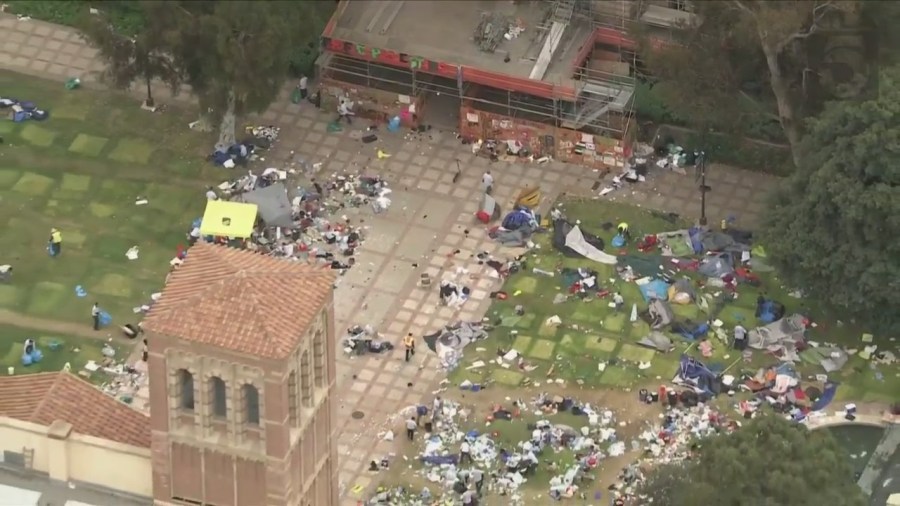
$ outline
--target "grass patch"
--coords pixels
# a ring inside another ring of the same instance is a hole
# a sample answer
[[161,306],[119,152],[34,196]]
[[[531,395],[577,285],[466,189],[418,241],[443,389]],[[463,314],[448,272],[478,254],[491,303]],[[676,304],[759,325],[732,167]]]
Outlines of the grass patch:
[[35,146],[42,147],[48,147],[52,145],[57,136],[55,132],[49,130],[33,123],[27,123],[20,132],[20,137],[25,141]]
[[78,134],[78,135],[71,144],[68,149],[71,152],[93,157],[99,156],[108,142],[108,139],[93,136],[85,134]]
[[[5,245],[3,263],[15,264],[15,291],[4,288],[0,296],[0,308],[46,318],[84,322],[94,298],[113,315],[114,321],[133,321],[132,308],[147,301],[148,295],[161,289],[169,268],[168,262],[193,218],[201,216],[206,203],[198,189],[220,182],[221,173],[203,160],[213,137],[185,129],[196,113],[170,103],[166,115],[153,115],[141,110],[133,97],[122,93],[84,89],[69,93],[60,83],[0,70],[0,87],[7,96],[27,97],[53,113],[47,124],[7,122],[26,142],[8,143],[0,160],[0,212],[6,225],[0,232]],[[45,252],[50,228],[61,228],[63,235],[63,255],[52,260]],[[141,248],[141,259],[130,263],[123,254],[134,244]],[[147,196],[152,187],[151,206],[135,207],[136,196]],[[83,285],[89,292],[89,299],[80,299],[74,296],[74,286]],[[144,164],[152,158],[152,171]],[[154,146],[166,146],[165,150],[155,150]]]
[[[581,300],[575,296],[560,304],[549,304],[549,300],[568,289],[558,272],[554,277],[533,275],[527,268],[510,277],[503,289],[509,296],[508,300],[494,301],[487,315],[493,322],[512,313],[518,304],[525,308],[525,314],[509,326],[495,329],[486,343],[479,345],[489,350],[514,348],[524,356],[526,363],[538,368],[524,375],[536,381],[558,378],[568,381],[580,380],[585,387],[617,388],[658,383],[657,376],[668,380],[675,373],[680,353],[689,349],[689,344],[669,330],[664,331],[678,345],[675,351],[665,354],[637,345],[636,341],[650,333],[650,325],[643,319],[648,306],[636,284],[614,279],[614,269],[583,259],[566,257],[553,250],[547,233],[533,238],[542,248],[531,251],[526,257],[529,266],[558,266],[562,268],[583,268],[596,270],[598,283],[609,291],[619,291],[625,300],[625,310],[618,314],[608,306],[609,298]],[[808,339],[860,349],[859,337],[864,330],[857,326],[836,324],[833,316],[824,311],[814,301],[791,298],[772,273],[761,273],[762,287],[740,285],[738,300],[720,300],[713,296],[717,289],[706,289],[708,306],[672,304],[676,321],[702,321],[720,319],[727,334],[739,323],[750,329],[759,325],[755,315],[755,302],[760,293],[786,304],[788,313],[802,312],[818,323],[818,327],[808,330]],[[609,245],[613,232],[608,225],[627,220],[636,236],[679,229],[687,225],[676,218],[630,206],[598,201],[563,202],[563,208],[571,220],[580,220],[584,229],[599,236]],[[845,385],[840,388],[856,400],[896,401],[900,385],[897,367],[870,368],[870,363],[854,359],[841,373],[830,375]],[[690,348],[690,353],[710,365],[725,367],[739,356],[711,334],[714,351],[710,358],[700,357],[696,346]],[[521,380],[518,370],[514,379],[508,377],[509,370],[494,370],[488,365],[482,372],[468,371],[468,375],[483,381],[491,379],[511,386]],[[752,362],[743,367],[749,371],[777,363],[773,357],[756,351]],[[798,364],[798,370],[805,379],[823,373],[818,365]],[[462,368],[477,359],[490,360],[490,353],[480,357],[467,349]],[[631,244],[622,249],[627,254],[652,259]],[[896,343],[879,339],[879,348],[899,353]],[[702,279],[694,273],[681,273],[699,288]],[[636,304],[641,317],[635,322],[630,321],[631,306]],[[546,325],[546,320],[556,314],[563,322],[559,325]],[[640,370],[636,364],[650,362],[649,369]],[[511,341],[508,336],[514,328],[520,334]],[[605,371],[599,371],[598,362],[608,362]],[[455,381],[462,375],[454,371],[450,380]],[[552,375],[544,378],[552,366]]]
[[63,174],[63,176],[60,188],[70,192],[84,192],[90,189],[91,177],[82,175],[70,174]]
[[121,139],[109,155],[110,159],[118,162],[127,163],[147,164],[149,162],[154,150],[153,146],[140,139]]
[[[57,334],[50,334],[46,332],[6,325],[0,325],[0,368],[5,375],[9,367],[14,367],[16,375],[63,370],[66,363],[70,363],[73,374],[79,372],[88,361],[100,362],[103,358],[101,351],[106,341],[100,338],[95,339]],[[40,362],[27,366],[22,365],[21,360],[25,339],[34,339],[43,356]],[[115,358],[124,359],[127,350],[114,342],[109,344],[116,352]]]
[[49,177],[30,172],[27,172],[22,174],[12,189],[17,192],[31,196],[38,196],[46,194],[56,181]]

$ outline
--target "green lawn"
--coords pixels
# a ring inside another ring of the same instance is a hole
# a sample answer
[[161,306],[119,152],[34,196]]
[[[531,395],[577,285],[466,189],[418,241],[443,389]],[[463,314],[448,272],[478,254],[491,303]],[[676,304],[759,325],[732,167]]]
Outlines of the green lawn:
[[[485,351],[477,352],[474,345],[466,350],[463,364],[450,375],[453,381],[493,382],[514,387],[525,381],[546,382],[548,372],[553,369],[551,376],[588,387],[630,387],[670,380],[675,373],[681,352],[691,347],[690,353],[699,357],[696,347],[670,333],[678,345],[675,351],[665,354],[641,347],[635,342],[651,330],[645,322],[630,323],[628,316],[633,302],[642,312],[647,307],[635,283],[625,283],[616,276],[614,267],[582,259],[566,258],[549,245],[549,233],[537,239],[542,248],[528,255],[528,268],[510,278],[504,287],[510,299],[494,302],[487,315],[495,324],[502,321],[487,341],[477,345]],[[761,292],[787,305],[787,313],[799,311],[812,317],[818,326],[808,331],[809,339],[822,343],[830,342],[861,350],[860,337],[865,330],[857,326],[840,324],[814,301],[791,298],[773,274],[761,274],[763,285],[760,289],[741,284],[738,300],[705,311],[695,304],[684,306],[672,305],[677,319],[705,320],[719,318],[728,332],[740,321],[747,329],[756,326],[755,309],[757,297]],[[581,220],[583,229],[601,236],[609,246],[614,230],[603,231],[603,223],[629,222],[634,236],[678,229],[686,224],[640,208],[599,201],[566,202],[564,207],[570,220]],[[852,357],[847,366],[831,378],[843,382],[837,397],[857,401],[896,402],[900,395],[900,367],[874,367],[858,357]],[[608,306],[609,298],[584,302],[574,298],[560,304],[552,304],[555,294],[567,292],[559,276],[549,277],[532,273],[533,266],[551,272],[563,267],[585,267],[598,271],[598,283],[611,290],[622,293],[627,311],[618,315]],[[503,368],[489,362],[500,348],[518,350],[536,370],[529,372]],[[735,362],[740,355],[712,337],[716,352],[704,362],[726,367]],[[776,363],[776,359],[755,351],[753,363],[737,363],[729,372],[754,371],[758,367]],[[804,376],[824,372],[820,367],[800,363],[797,367]],[[508,321],[517,305],[524,305],[525,315],[516,321]],[[545,321],[555,314],[564,322],[558,327],[544,325]],[[897,353],[897,343],[879,339],[882,349],[891,348]],[[465,368],[477,360],[488,362],[487,366],[472,370]],[[608,362],[603,372],[597,367],[600,359]],[[650,367],[642,370],[636,366],[641,362],[650,362]],[[632,244],[627,252],[638,253]],[[606,252],[615,253],[610,245]]]
[[[72,374],[81,371],[86,363],[91,360],[100,363],[104,358],[101,351],[105,343],[104,339],[96,339],[52,334],[42,331],[22,328],[6,325],[0,325],[0,373],[7,375],[9,367],[14,367],[16,375],[41,372],[61,371],[66,363],[70,364]],[[38,348],[43,354],[43,359],[38,363],[23,367],[21,360],[25,339],[35,339]],[[131,351],[127,347],[123,347],[118,341],[109,343],[116,351],[115,359],[124,360]]]
[[[132,308],[147,301],[150,294],[162,288],[169,261],[192,221],[204,212],[204,184],[222,181],[228,174],[203,161],[212,139],[186,129],[192,114],[172,107],[161,115],[140,110],[136,99],[120,93],[85,90],[66,91],[61,83],[0,71],[0,86],[3,96],[29,100],[50,112],[50,119],[41,122],[0,120],[0,133],[5,141],[0,159],[0,211],[4,249],[2,262],[15,265],[14,284],[0,286],[0,307],[37,317],[88,322],[91,303],[98,301],[120,324],[133,320]],[[62,230],[63,254],[54,260],[46,254],[46,245],[51,226]],[[130,262],[124,254],[132,245],[140,248],[140,259]],[[81,285],[89,294],[84,298],[75,297],[75,287]],[[137,197],[149,198],[149,205],[135,207]]]

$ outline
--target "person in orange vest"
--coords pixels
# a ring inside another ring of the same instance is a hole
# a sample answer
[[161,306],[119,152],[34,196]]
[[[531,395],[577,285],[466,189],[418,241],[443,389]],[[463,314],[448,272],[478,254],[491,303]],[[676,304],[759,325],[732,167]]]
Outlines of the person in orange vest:
[[404,338],[405,356],[405,361],[409,362],[411,358],[415,353],[415,341],[414,337],[412,333],[408,333]]

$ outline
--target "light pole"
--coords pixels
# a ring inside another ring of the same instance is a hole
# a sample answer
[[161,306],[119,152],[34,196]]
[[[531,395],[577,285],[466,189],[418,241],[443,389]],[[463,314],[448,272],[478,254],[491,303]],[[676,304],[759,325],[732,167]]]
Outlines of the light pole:
[[708,222],[706,215],[706,194],[712,189],[706,185],[706,156],[705,151],[701,151],[696,155],[695,163],[697,170],[697,178],[699,182],[699,186],[701,197],[701,204],[699,225],[706,226]]

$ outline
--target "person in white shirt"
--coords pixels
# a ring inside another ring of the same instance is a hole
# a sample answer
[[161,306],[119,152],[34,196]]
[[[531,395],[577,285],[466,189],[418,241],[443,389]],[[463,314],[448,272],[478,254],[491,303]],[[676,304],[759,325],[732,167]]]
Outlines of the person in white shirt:
[[494,179],[489,169],[483,174],[482,181],[482,188],[484,193],[490,195],[492,191]]
[[467,440],[463,440],[460,446],[459,465],[461,466],[465,463],[472,463],[471,453],[470,455],[471,449],[469,444]]
[[613,300],[615,312],[618,313],[623,309],[624,303],[624,299],[620,293],[616,292],[613,296]]
[[415,417],[413,417],[406,421],[407,437],[409,441],[413,441],[418,427]]
[[305,100],[308,96],[308,77],[305,75],[301,75],[299,82],[298,87],[300,94],[300,98]]
[[214,189],[212,187],[208,187],[207,189],[206,196],[207,200],[211,201],[218,200],[218,196]]
[[13,267],[8,264],[0,265],[0,282],[9,282],[12,277]]

